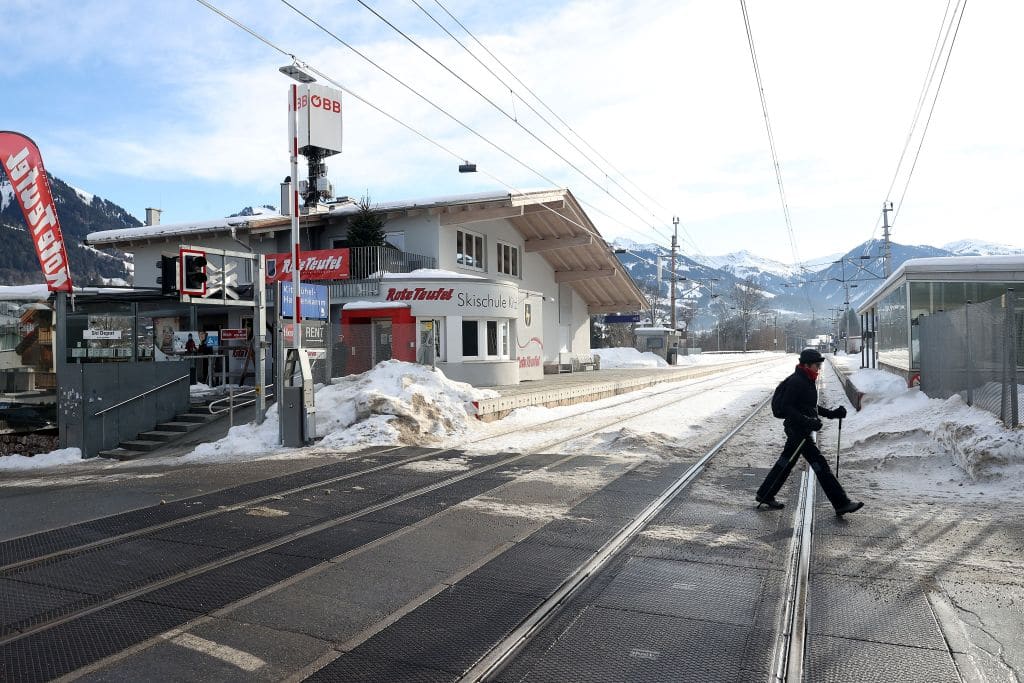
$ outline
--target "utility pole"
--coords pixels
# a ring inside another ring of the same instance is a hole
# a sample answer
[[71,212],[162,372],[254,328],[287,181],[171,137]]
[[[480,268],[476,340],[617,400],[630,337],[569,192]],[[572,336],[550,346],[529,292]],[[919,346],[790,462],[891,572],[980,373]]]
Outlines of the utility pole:
[[888,278],[892,273],[891,255],[890,234],[890,227],[888,218],[888,214],[892,209],[892,202],[884,202],[883,205],[883,265],[885,278]]
[[673,216],[672,221],[674,228],[671,247],[671,291],[670,295],[671,315],[671,328],[673,331],[677,329],[676,310],[676,285],[677,281],[676,266],[677,236],[679,220],[678,216]]

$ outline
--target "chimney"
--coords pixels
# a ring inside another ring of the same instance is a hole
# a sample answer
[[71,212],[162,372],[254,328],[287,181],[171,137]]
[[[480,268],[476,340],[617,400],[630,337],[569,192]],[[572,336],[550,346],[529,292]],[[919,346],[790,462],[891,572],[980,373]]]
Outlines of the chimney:
[[160,217],[162,210],[155,208],[145,208],[146,215],[145,226],[155,226],[160,224]]
[[292,213],[292,201],[291,178],[288,175],[280,185],[280,215],[290,216]]

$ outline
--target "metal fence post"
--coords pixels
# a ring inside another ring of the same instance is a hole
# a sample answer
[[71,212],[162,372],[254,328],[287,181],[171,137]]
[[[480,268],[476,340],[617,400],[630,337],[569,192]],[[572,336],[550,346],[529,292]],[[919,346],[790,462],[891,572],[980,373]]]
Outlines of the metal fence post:
[[972,303],[968,300],[965,304],[964,309],[964,318],[965,362],[967,389],[966,393],[968,397],[966,401],[969,406],[973,406],[973,385],[972,370],[971,347],[971,331],[969,323],[969,310]]
[[1006,376],[1009,386],[1009,404],[1010,419],[1008,424],[1004,418],[1004,423],[1013,428],[1017,427],[1019,423],[1018,414],[1018,390],[1016,372],[1017,351],[1016,318],[1016,297],[1014,288],[1008,288],[1006,295],[1006,320],[1007,332],[1005,341],[1006,347],[1005,357],[1006,361]]

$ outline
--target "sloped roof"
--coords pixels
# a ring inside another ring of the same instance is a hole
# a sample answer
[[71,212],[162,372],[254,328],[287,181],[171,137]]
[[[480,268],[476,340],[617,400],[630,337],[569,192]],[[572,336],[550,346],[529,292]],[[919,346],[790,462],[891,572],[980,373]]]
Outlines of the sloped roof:
[[[637,311],[647,306],[644,296],[571,192],[567,188],[516,193],[493,192],[378,203],[372,208],[388,217],[423,215],[438,215],[441,225],[464,225],[486,220],[507,219],[524,238],[525,251],[539,253],[553,268],[556,282],[569,284],[587,304],[592,314]],[[257,215],[206,221],[150,226],[89,233],[86,244],[130,249],[134,245],[166,240],[172,237],[222,234],[234,229],[256,234],[291,229],[289,216]],[[304,227],[326,223],[330,218],[354,214],[359,210],[358,204],[349,201],[328,207],[329,211],[300,217]]]

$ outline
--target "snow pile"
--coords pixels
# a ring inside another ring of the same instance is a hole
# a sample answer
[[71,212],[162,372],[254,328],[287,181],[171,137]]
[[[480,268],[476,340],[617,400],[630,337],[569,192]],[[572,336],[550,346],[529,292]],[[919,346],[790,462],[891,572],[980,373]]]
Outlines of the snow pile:
[[[420,445],[462,435],[468,430],[467,404],[473,401],[498,396],[495,391],[474,389],[470,385],[449,380],[439,371],[434,371],[424,366],[392,360],[382,362],[368,372],[336,379],[333,384],[320,388],[315,395],[317,434],[323,437],[318,446],[322,449],[340,449],[402,443]],[[200,445],[189,457],[206,461],[243,455],[258,455],[278,450],[278,414],[276,405],[269,408],[264,425],[248,424],[235,427],[220,441]]]
[[642,353],[633,348],[595,348],[594,353],[600,357],[600,369],[640,368],[654,368],[669,367],[668,363],[660,357],[650,352]]
[[874,454],[874,469],[920,469],[925,465],[913,466],[906,459],[945,455],[973,481],[1013,481],[1024,468],[1024,431],[1006,429],[998,419],[989,412],[968,406],[958,395],[947,399],[930,399],[917,388],[908,389],[902,378],[884,371],[864,369],[851,374],[851,382],[865,393],[862,410],[850,416],[843,426],[843,441],[849,443],[854,456],[859,449]]
[[22,470],[35,469],[77,463],[83,461],[80,449],[73,447],[56,450],[48,453],[31,456],[27,456],[16,454],[0,458],[0,470]]

